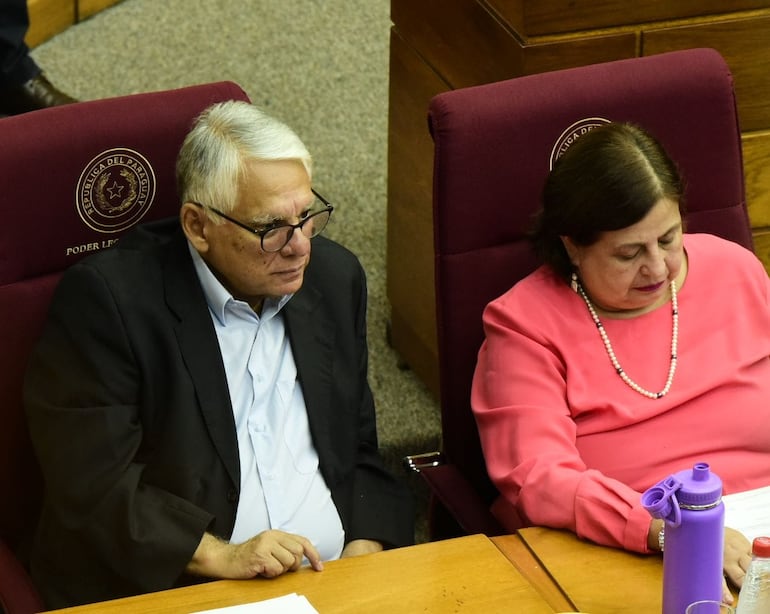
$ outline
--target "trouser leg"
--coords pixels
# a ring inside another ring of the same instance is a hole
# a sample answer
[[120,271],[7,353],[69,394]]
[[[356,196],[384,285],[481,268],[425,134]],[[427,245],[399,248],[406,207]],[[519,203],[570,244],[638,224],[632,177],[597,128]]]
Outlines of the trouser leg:
[[29,18],[26,0],[0,0],[0,88],[22,84],[38,75],[41,71],[29,54],[29,49],[24,41],[29,25]]

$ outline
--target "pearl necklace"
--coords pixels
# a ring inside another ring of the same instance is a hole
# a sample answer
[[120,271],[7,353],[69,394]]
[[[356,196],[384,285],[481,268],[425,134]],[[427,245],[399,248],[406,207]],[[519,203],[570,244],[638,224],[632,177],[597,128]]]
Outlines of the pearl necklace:
[[622,380],[631,388],[640,394],[651,399],[660,399],[670,391],[677,365],[678,325],[678,308],[676,282],[672,280],[670,284],[671,291],[672,319],[671,360],[667,378],[663,389],[659,392],[651,392],[641,387],[628,376],[622,368],[615,354],[608,336],[593,305],[584,290],[581,283],[577,283],[577,289],[586,304],[590,314],[599,332],[612,365]]

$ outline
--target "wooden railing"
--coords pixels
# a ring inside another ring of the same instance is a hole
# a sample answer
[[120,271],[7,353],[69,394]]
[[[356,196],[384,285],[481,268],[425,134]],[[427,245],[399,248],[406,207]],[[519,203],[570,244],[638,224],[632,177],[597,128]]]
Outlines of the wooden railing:
[[30,17],[30,27],[25,40],[31,49],[44,42],[56,34],[112,5],[117,4],[121,0],[28,0],[28,6]]

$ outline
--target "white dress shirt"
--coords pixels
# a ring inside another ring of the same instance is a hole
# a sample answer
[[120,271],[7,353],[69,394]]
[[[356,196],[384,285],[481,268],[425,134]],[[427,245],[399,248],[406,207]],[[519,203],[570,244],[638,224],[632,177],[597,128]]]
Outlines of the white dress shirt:
[[312,441],[304,399],[281,311],[292,295],[276,299],[265,299],[260,316],[245,302],[234,299],[213,274],[196,250],[190,245],[190,251],[212,316],[224,364],[237,433],[241,474],[240,495],[231,543],[241,543],[267,529],[278,529],[306,537],[316,546],[323,560],[338,559],[345,541],[340,517],[320,470],[318,456]]

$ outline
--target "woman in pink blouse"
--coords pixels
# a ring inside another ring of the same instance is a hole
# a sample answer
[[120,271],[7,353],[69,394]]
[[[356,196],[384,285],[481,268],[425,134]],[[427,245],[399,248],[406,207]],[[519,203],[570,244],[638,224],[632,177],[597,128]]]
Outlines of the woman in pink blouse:
[[[608,124],[580,137],[555,165],[547,181],[533,239],[545,264],[486,307],[484,315],[485,341],[480,350],[471,399],[490,476],[501,494],[492,510],[504,526],[518,515],[531,524],[568,529],[593,542],[639,552],[658,551],[663,540],[662,521],[652,519],[640,503],[641,493],[661,479],[704,460],[723,481],[725,494],[770,485],[770,281],[761,263],[749,250],[710,235],[683,234],[682,183],[676,168],[657,141],[641,129],[627,124]],[[724,563],[726,576],[739,587],[750,559],[750,543],[741,533],[727,528]]]

